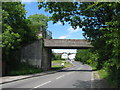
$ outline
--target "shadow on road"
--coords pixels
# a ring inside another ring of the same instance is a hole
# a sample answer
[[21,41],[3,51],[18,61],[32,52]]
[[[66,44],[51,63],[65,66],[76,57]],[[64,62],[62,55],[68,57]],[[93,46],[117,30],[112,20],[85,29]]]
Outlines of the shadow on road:
[[95,70],[62,70],[59,72],[70,72],[74,71],[81,72],[91,72]]
[[117,88],[111,88],[108,84],[104,79],[99,79],[101,80],[97,80],[91,81],[92,80],[88,81],[85,81],[77,80],[73,85],[74,88],[94,88],[91,90],[104,90],[102,89],[109,90],[117,90]]

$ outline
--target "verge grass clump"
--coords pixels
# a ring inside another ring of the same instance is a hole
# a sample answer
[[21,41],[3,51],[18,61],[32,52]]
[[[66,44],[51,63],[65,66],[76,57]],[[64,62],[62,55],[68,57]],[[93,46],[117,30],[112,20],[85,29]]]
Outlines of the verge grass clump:
[[7,75],[25,75],[30,74],[39,73],[43,71],[43,70],[34,66],[30,65],[26,63],[20,63],[16,68],[7,73]]

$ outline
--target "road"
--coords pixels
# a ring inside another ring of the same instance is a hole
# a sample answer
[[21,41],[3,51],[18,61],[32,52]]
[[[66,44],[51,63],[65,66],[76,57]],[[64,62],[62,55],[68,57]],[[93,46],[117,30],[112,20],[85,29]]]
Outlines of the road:
[[81,63],[77,62],[73,62],[74,66],[75,67],[70,68],[67,70],[63,70],[59,72],[55,73],[42,76],[39,76],[27,79],[17,81],[9,83],[4,84],[3,83],[2,88],[31,88],[31,90],[34,90],[36,88],[91,88],[93,87],[92,83],[93,77],[92,68],[89,66],[85,64],[83,66]]

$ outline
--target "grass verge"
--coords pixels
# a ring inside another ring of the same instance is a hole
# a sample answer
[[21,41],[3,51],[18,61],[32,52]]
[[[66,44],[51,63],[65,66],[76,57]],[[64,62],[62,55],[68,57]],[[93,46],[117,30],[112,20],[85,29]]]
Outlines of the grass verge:
[[91,66],[93,71],[97,71],[101,79],[106,79],[108,77],[108,73],[107,70],[103,69],[99,70],[97,70],[96,66],[94,64],[90,64],[90,66]]
[[92,68],[92,70],[97,70],[96,66],[93,64],[89,64]]
[[100,78],[105,79],[107,79],[108,75],[108,72],[104,69],[100,69],[102,70],[98,70],[98,71]]
[[[55,68],[55,70],[64,68],[71,67],[73,65],[71,63],[64,60],[53,60],[52,63],[54,64],[56,64],[52,66],[53,71]],[[64,63],[64,66],[61,66],[61,63]]]
[[24,63],[22,63],[18,65],[15,69],[10,71],[10,72],[7,73],[7,75],[15,76],[16,75],[22,75],[33,74],[43,72],[43,70],[31,65]]

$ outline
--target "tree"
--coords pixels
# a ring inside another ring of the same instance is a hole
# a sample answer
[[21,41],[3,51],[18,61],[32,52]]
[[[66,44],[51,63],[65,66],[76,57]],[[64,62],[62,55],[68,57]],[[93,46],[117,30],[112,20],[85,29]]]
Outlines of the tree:
[[[120,45],[119,46],[120,39],[118,34],[120,34],[120,29],[119,25],[120,21],[120,2],[87,2],[89,3],[83,2],[69,2],[65,3],[61,2],[42,2],[38,4],[39,9],[43,7],[47,11],[52,14],[51,20],[53,20],[53,23],[60,21],[64,24],[63,25],[67,22],[75,29],[78,25],[84,32],[84,34],[85,38],[91,41],[93,46],[94,46],[93,50],[97,53],[98,56],[97,65],[98,63],[97,68],[100,69],[104,67],[108,67],[109,69],[110,75],[114,76],[113,77],[112,80],[114,81],[116,80],[117,85],[115,86],[120,87],[120,77],[118,76],[120,72],[120,59],[119,61],[120,53],[120,49],[119,51]],[[116,70],[116,74],[115,72]]]
[[3,14],[2,19],[2,41],[3,53],[2,51],[3,56],[3,60],[8,60],[11,58],[7,58],[10,56],[11,52],[17,49],[18,49],[24,45],[28,44],[29,43],[30,43],[36,39],[36,36],[29,27],[28,25],[30,22],[29,20],[25,18],[26,10],[24,9],[24,5],[19,2],[3,2],[2,5],[2,16]]
[[75,60],[78,61],[86,63],[88,62],[86,61],[90,59],[90,50],[89,49],[87,50],[77,50],[77,51],[76,55]]
[[[84,35],[86,39],[91,40],[92,44],[93,44],[94,48],[100,55],[98,68],[101,68],[104,62],[104,61],[108,60],[111,52],[113,52],[109,49],[113,46],[111,45],[108,46],[106,43],[106,39],[108,38],[104,38],[104,35],[110,32],[111,35],[116,32],[112,32],[108,29],[103,31],[99,28],[109,28],[109,26],[105,23],[115,20],[115,21],[119,18],[120,18],[119,12],[120,8],[119,6],[120,4],[119,2],[111,3],[112,2],[107,3],[103,2],[102,3],[98,2],[91,2],[87,3],[83,2],[84,3],[74,2],[67,2],[67,4],[62,2],[40,2],[38,6],[39,8],[44,7],[46,11],[47,11],[52,14],[51,21],[52,19],[54,24],[55,23],[59,21],[61,21],[63,24],[63,26],[65,22],[68,22],[74,29],[78,26],[85,32]],[[118,37],[118,36],[119,35],[115,36]],[[103,46],[107,45],[106,46],[106,47]],[[107,54],[104,54],[105,53]]]
[[39,32],[41,28],[40,28],[41,26],[43,30],[46,30],[48,27],[48,21],[49,21],[48,17],[42,14],[33,14],[35,15],[31,15],[27,18],[30,19],[31,23],[33,28],[36,28],[33,30],[36,30],[36,32]]

